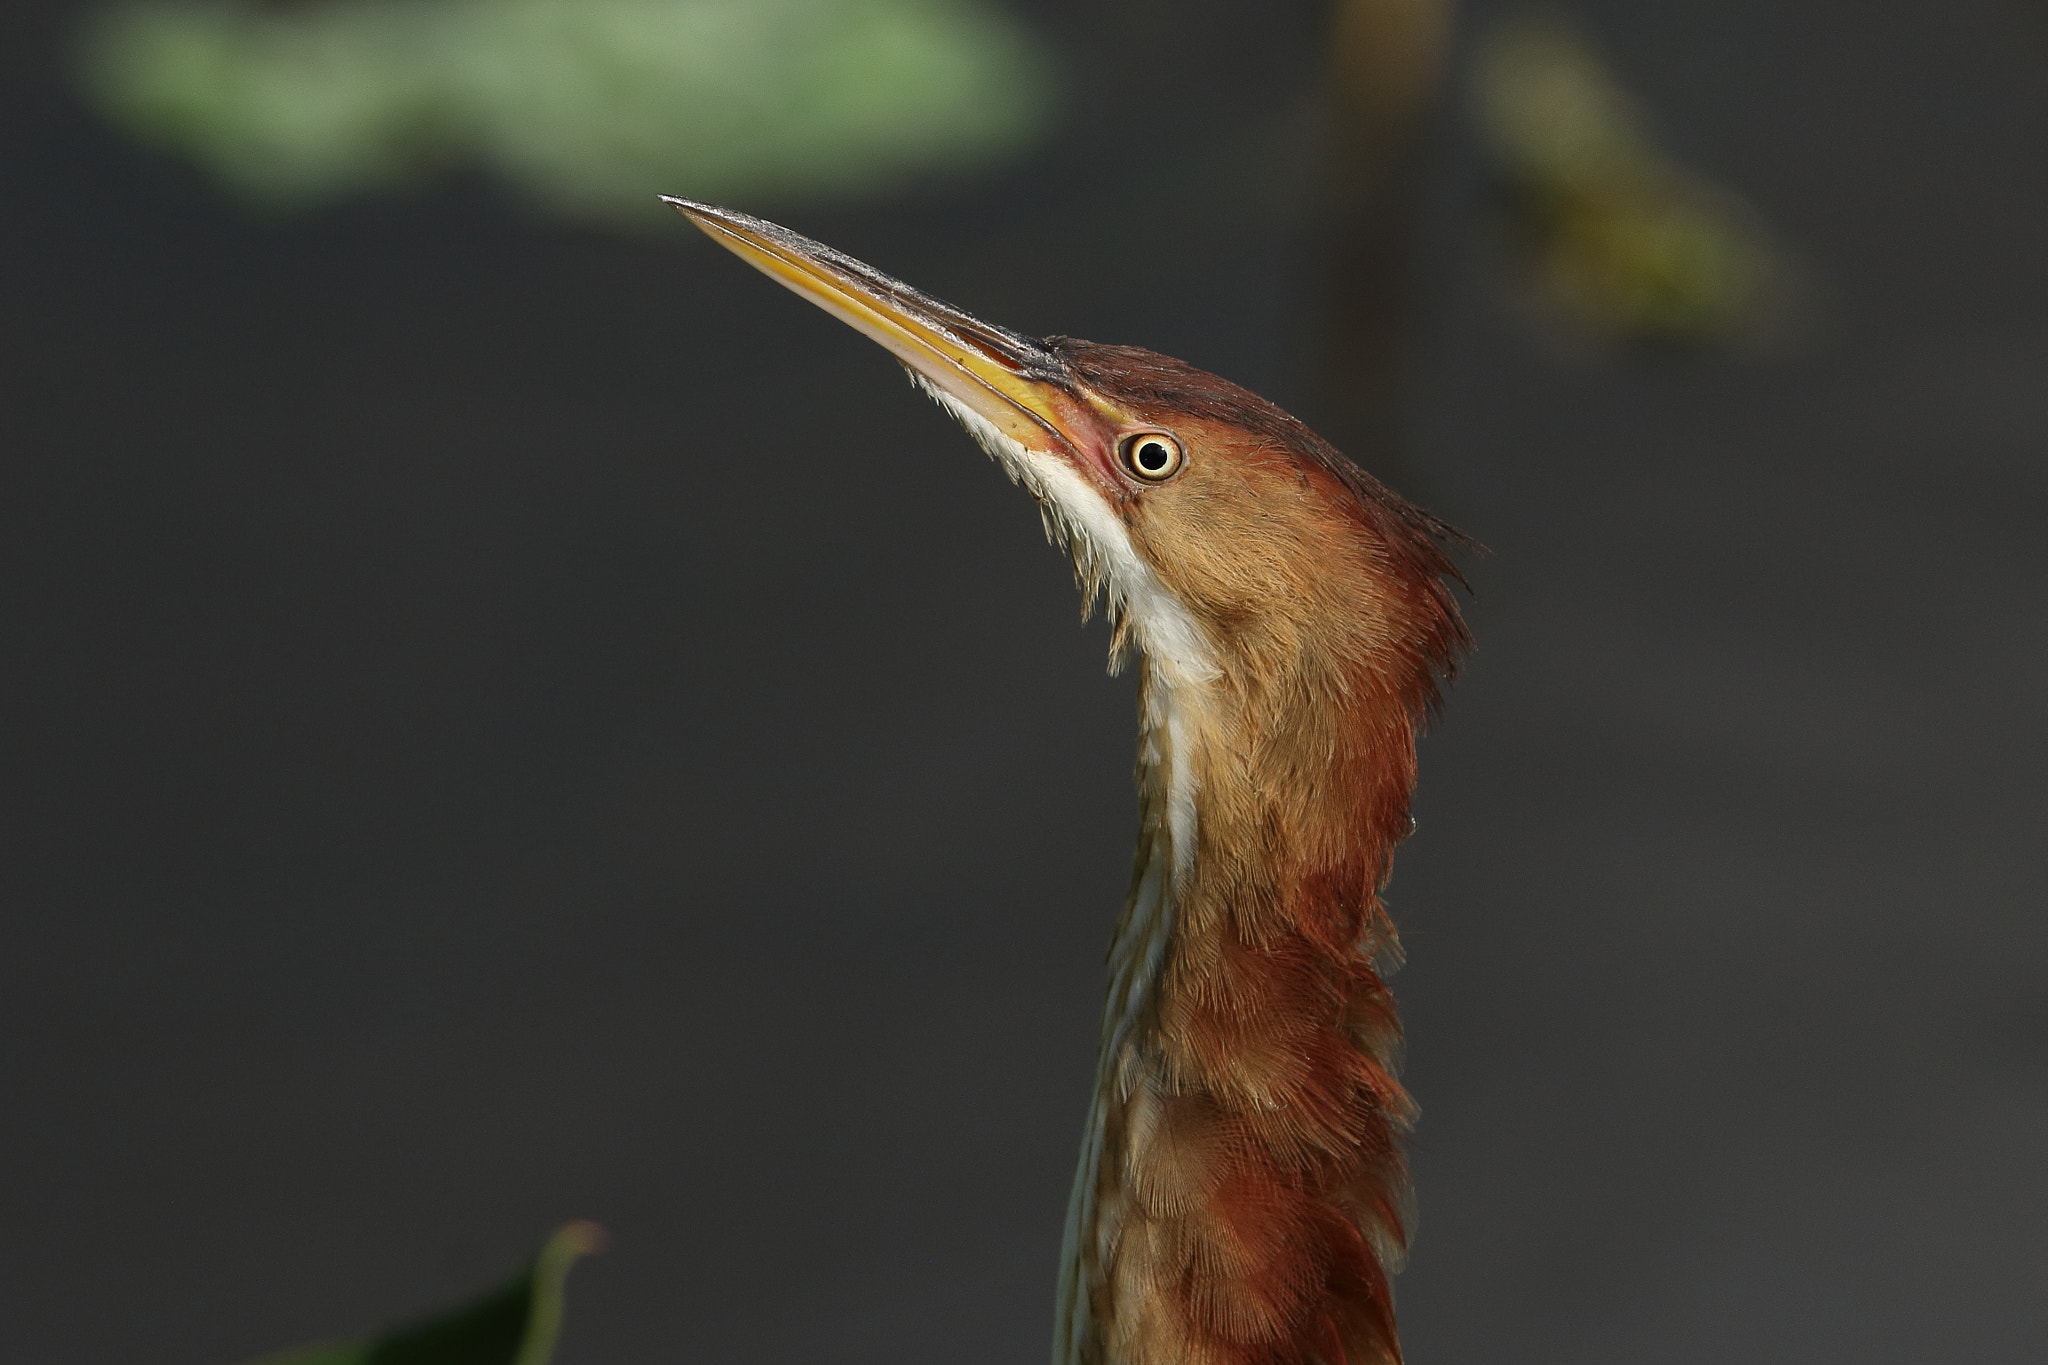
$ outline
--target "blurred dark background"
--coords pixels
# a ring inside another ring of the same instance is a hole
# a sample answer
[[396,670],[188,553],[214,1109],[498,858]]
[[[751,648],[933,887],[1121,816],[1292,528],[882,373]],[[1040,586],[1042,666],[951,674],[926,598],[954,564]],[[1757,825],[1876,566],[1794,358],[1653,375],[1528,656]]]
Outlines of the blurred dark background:
[[[82,7],[18,3],[0,12],[0,617],[6,645],[0,944],[0,1359],[213,1365],[407,1316],[490,1284],[563,1218],[598,1218],[614,1241],[574,1282],[564,1363],[1039,1361],[1047,1345],[1056,1242],[1092,1061],[1102,950],[1127,871],[1133,710],[1030,507],[871,345],[674,226],[635,238],[545,218],[471,175],[287,219],[248,214],[179,160],[138,149],[84,109],[64,57]],[[2040,828],[2048,812],[2048,22],[2023,0],[1584,0],[1574,7],[1681,155],[1743,193],[1806,264],[1817,322],[1778,355],[1561,356],[1503,301],[1480,147],[1456,96],[1430,121],[1400,453],[1406,490],[1489,544],[1470,611],[1482,646],[1425,751],[1421,823],[1391,892],[1404,931],[1422,1228],[1400,1295],[1410,1359],[1431,1362],[2032,1362],[2048,1329],[2048,944]],[[1320,78],[1323,6],[1261,0],[1042,0],[1013,9],[1055,52],[1065,101],[1051,136],[1002,168],[784,220],[997,321],[1178,353],[1315,414],[1299,343],[1317,272],[1304,246],[1301,94]]]

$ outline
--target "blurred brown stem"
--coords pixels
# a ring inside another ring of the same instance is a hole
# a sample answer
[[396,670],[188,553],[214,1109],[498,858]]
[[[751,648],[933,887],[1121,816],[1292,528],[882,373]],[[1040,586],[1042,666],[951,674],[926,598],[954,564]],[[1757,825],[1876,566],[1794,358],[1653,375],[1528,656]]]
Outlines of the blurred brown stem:
[[1331,0],[1327,15],[1326,129],[1313,224],[1318,290],[1312,300],[1314,410],[1325,435],[1384,481],[1407,490],[1413,476],[1403,457],[1398,402],[1411,330],[1415,222],[1426,169],[1422,132],[1442,84],[1456,0]]

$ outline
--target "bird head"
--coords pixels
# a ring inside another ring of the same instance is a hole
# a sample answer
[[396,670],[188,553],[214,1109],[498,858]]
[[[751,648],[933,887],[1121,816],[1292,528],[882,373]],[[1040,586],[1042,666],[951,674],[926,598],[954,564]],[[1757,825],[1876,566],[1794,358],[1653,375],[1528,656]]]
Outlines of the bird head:
[[667,201],[722,246],[884,346],[1039,502],[1049,530],[1072,554],[1084,593],[1104,595],[1121,647],[1133,644],[1168,685],[1351,692],[1361,685],[1413,714],[1435,702],[1436,683],[1466,638],[1442,579],[1456,573],[1439,542],[1456,533],[1380,485],[1285,411],[1235,384],[1155,352],[1064,337],[1033,338],[984,321],[786,228],[724,208],[670,197]]
[[1102,1079],[1070,1215],[1056,1360],[1132,1362],[1335,1360],[1399,1364],[1387,1278],[1405,1245],[1405,1177],[1396,1138],[1410,1111],[1393,1073],[1399,1024],[1371,956],[1399,952],[1377,894],[1409,822],[1416,727],[1467,637],[1446,585],[1448,528],[1389,492],[1279,408],[1235,385],[1161,354],[1063,337],[1036,339],[984,322],[789,230],[720,207],[670,200],[714,240],[886,347],[1040,503],[1049,530],[1070,549],[1085,593],[1105,595],[1120,639],[1143,657],[1139,864],[1111,954]]

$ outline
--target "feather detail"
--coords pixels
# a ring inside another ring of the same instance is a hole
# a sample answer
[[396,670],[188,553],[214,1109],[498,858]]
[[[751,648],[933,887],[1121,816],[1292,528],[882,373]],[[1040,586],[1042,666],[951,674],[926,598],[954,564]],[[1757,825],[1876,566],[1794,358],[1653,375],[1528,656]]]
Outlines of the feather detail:
[[[1141,659],[1140,841],[1131,890],[1113,944],[1097,1086],[1068,1221],[1055,1352],[1056,1365],[1398,1365],[1389,1278],[1409,1239],[1408,1184],[1399,1141],[1414,1112],[1397,1079],[1400,1024],[1377,964],[1400,954],[1379,894],[1409,821],[1416,733],[1468,639],[1445,580],[1457,575],[1439,543],[1456,533],[1383,488],[1284,411],[1230,383],[1153,352],[1056,337],[1040,341],[991,325],[785,228],[711,204],[669,201],[717,242],[887,348],[1038,503],[1048,536],[1068,551],[1087,613],[1099,599],[1112,625],[1111,665]],[[1166,465],[1142,453],[1175,447]]]
[[1141,836],[1131,892],[1113,941],[1101,1063],[1068,1222],[1054,1365],[1399,1365],[1391,1287],[1413,1225],[1402,1139],[1416,1112],[1399,1079],[1400,1021],[1379,965],[1398,963],[1401,947],[1378,895],[1409,822],[1417,733],[1467,638],[1442,578],[1450,569],[1435,540],[1447,529],[1394,497],[1264,400],[1161,356],[1052,339],[1082,384],[1171,429],[1233,480],[1212,497],[1189,487],[1174,505],[1140,506],[1123,519],[1132,550],[1208,645],[1214,669],[1197,680],[1153,656],[1142,618]]

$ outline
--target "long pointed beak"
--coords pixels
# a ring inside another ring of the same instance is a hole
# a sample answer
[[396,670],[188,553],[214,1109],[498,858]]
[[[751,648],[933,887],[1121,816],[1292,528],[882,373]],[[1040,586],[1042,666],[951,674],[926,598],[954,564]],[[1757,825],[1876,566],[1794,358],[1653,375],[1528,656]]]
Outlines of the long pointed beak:
[[1063,362],[1034,339],[988,324],[830,248],[777,225],[718,206],[663,195],[665,201],[715,240],[766,274],[881,344],[914,372],[1028,449],[1078,454],[1064,427],[1081,414]]

